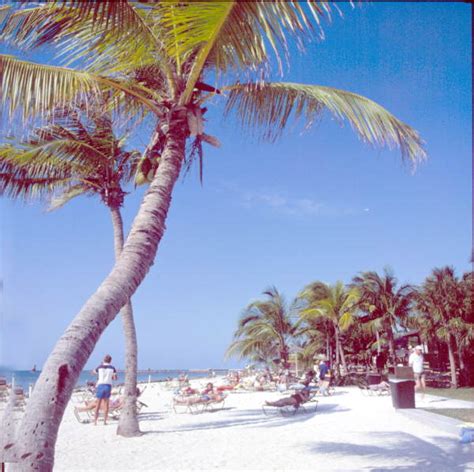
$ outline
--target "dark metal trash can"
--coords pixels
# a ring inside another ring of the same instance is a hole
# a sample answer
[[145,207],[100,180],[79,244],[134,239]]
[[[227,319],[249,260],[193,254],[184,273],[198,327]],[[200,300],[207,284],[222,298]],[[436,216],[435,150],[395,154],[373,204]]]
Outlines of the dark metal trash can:
[[407,408],[415,408],[415,381],[408,379],[390,379],[389,381],[391,389],[392,405],[393,403],[394,408],[400,409]]

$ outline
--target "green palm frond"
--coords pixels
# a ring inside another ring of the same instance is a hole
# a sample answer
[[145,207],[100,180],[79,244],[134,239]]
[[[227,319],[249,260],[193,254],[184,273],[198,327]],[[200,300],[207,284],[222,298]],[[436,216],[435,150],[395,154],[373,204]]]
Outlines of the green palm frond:
[[229,70],[267,68],[270,61],[268,46],[272,49],[282,72],[282,55],[288,60],[288,52],[287,35],[292,36],[300,47],[316,28],[320,28],[320,18],[329,15],[330,5],[326,2],[308,1],[309,9],[303,9],[297,1],[277,2],[254,1],[250,2],[233,1],[221,2],[183,2],[176,0],[167,2],[156,2],[153,7],[158,13],[164,34],[164,40],[170,55],[176,57],[178,63],[195,51],[195,56],[186,89],[182,97],[182,103],[187,103],[191,95],[194,86],[206,66],[215,68],[217,72],[225,72]]
[[7,145],[0,148],[0,162],[4,162],[8,161],[20,167],[33,169],[38,168],[42,169],[44,167],[48,173],[51,168],[60,169],[64,172],[83,172],[87,170],[91,170],[102,164],[106,163],[108,158],[91,145],[74,139],[56,139],[56,140],[36,145],[30,145],[24,148],[16,148]]
[[7,18],[11,8],[9,5],[4,5],[6,6],[0,6],[0,26],[2,25],[3,21]]
[[259,84],[237,84],[222,89],[230,91],[226,107],[226,114],[235,110],[246,129],[260,131],[265,139],[274,140],[280,136],[292,117],[297,120],[303,117],[307,128],[327,109],[338,121],[347,120],[358,135],[364,142],[377,146],[386,146],[390,149],[399,148],[403,158],[407,158],[414,164],[426,158],[422,141],[417,131],[399,120],[378,104],[362,96],[350,92],[328,87],[290,83],[263,83]]
[[325,317],[326,313],[322,308],[318,308],[312,307],[313,308],[308,308],[301,311],[300,314],[301,318],[305,320],[313,320],[319,318]]
[[50,66],[19,60],[12,56],[0,55],[0,77],[2,94],[0,98],[3,103],[8,105],[10,116],[19,108],[22,112],[23,119],[36,116],[46,116],[53,110],[58,107],[75,104],[86,101],[93,101],[100,96],[101,90],[112,91],[116,96],[137,102],[157,114],[161,113],[154,103],[138,91],[124,85],[119,81],[62,67]]
[[9,197],[13,199],[23,199],[26,201],[33,199],[42,199],[46,198],[60,185],[66,185],[69,181],[69,179],[56,178],[52,177],[44,178],[29,178],[26,176],[20,178],[16,178],[11,175],[0,171],[0,195]]
[[32,199],[39,199],[44,198],[51,194],[55,189],[63,187],[70,183],[70,174],[65,169],[45,164],[30,167],[26,166],[18,165],[15,160],[15,152],[22,153],[23,150],[18,150],[11,146],[2,146],[0,149],[0,194],[12,198],[21,198],[25,200]]
[[77,0],[53,0],[51,3],[65,9],[71,7],[77,9],[80,15],[86,17],[93,16],[98,24],[105,23],[110,29],[125,29],[134,27],[134,18],[128,0],[117,0],[104,2],[100,2]]
[[349,312],[344,312],[346,313],[343,313],[338,322],[339,326],[342,330],[347,330],[354,322],[355,321],[353,313]]
[[10,18],[3,29],[2,38],[14,42],[17,46],[29,49],[48,43],[57,45],[66,65],[79,64],[86,70],[97,74],[128,73],[138,67],[152,66],[159,70],[168,83],[169,89],[174,92],[175,86],[168,59],[164,50],[163,43],[153,28],[157,21],[150,13],[150,9],[141,8],[137,3],[124,1],[113,2],[51,2],[34,8],[16,11]]
[[60,208],[66,204],[71,200],[76,197],[88,193],[88,190],[82,185],[74,185],[67,188],[62,192],[52,197],[50,203],[48,207],[48,211],[53,211]]

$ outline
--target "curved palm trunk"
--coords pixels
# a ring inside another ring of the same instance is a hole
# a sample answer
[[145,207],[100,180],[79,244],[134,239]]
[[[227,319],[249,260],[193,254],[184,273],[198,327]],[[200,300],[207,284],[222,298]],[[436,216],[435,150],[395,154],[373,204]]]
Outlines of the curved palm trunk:
[[[47,471],[52,470],[54,461],[54,450],[60,423],[67,405],[80,373],[104,330],[130,298],[144,278],[152,264],[158,247],[165,230],[165,222],[171,201],[172,191],[180,172],[185,151],[186,126],[182,117],[170,124],[165,146],[156,175],[145,195],[123,250],[110,273],[86,303],[59,340],[48,358],[37,383],[20,426],[15,445],[15,457],[21,469]],[[158,142],[158,132],[153,137],[149,147],[153,148]]]
[[[132,306],[130,299],[122,309],[121,313],[125,343],[125,369],[124,402],[120,416],[117,430],[117,434],[126,437],[133,437],[141,435],[138,422],[136,405],[137,401],[137,339]],[[114,243],[116,260],[118,259],[122,251],[124,242],[123,226],[123,222],[120,209],[116,207],[110,207],[114,234]]]

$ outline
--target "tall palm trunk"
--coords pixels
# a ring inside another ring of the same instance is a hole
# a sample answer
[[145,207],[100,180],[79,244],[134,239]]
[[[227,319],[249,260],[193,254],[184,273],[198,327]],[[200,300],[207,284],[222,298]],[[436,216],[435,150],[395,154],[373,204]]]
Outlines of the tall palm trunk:
[[[172,190],[178,178],[184,157],[187,126],[182,115],[169,124],[165,146],[157,172],[145,195],[123,250],[110,273],[86,303],[59,340],[47,360],[41,373],[21,424],[14,449],[21,471],[32,470],[51,471],[54,463],[54,451],[58,430],[65,410],[80,373],[104,330],[130,298],[144,278],[152,264],[159,244],[165,231],[165,222],[171,201]],[[156,132],[150,144],[151,149],[158,145],[159,136]]]
[[346,360],[344,350],[343,344],[340,337],[340,333],[338,331],[337,337],[338,335],[339,342],[340,358],[344,373],[346,373],[348,372]]
[[457,388],[458,386],[456,371],[455,348],[455,344],[453,335],[450,334],[448,340],[448,353],[450,366],[451,378],[451,385],[453,388]]
[[467,372],[466,371],[466,365],[464,361],[464,354],[461,342],[458,335],[455,339],[456,343],[456,350],[458,357],[460,375],[460,379],[459,379],[461,386],[465,385]]
[[[130,299],[122,309],[121,313],[125,343],[125,370],[124,401],[116,434],[127,437],[132,437],[141,435],[138,422],[136,405],[137,401],[137,339],[132,306]],[[123,227],[123,221],[119,207],[110,207],[112,221],[114,233],[114,239],[115,257],[118,259],[123,249],[124,240]]]
[[336,359],[335,357],[336,369],[339,376],[340,374],[340,341],[337,327],[334,325],[335,350],[336,352],[335,351]]
[[395,347],[393,331],[391,321],[390,321],[386,323],[385,327],[385,331],[386,333],[389,346],[389,351],[391,364],[395,366]]

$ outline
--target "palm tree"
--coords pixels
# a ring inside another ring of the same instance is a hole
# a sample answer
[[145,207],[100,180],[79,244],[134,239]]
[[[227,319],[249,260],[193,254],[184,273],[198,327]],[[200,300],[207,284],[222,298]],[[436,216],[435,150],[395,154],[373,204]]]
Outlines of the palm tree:
[[359,296],[358,291],[354,288],[345,288],[343,282],[339,281],[332,285],[328,285],[317,282],[310,285],[303,290],[300,297],[307,300],[308,306],[302,310],[300,315],[303,320],[319,319],[320,318],[328,320],[331,324],[334,330],[334,334],[336,357],[336,368],[338,368],[341,362],[344,372],[348,372],[344,349],[341,339],[341,334],[350,327],[354,320],[354,315],[358,306]]
[[275,287],[271,287],[262,293],[267,296],[267,300],[254,302],[246,307],[238,323],[238,327],[234,335],[234,340],[226,352],[227,357],[237,355],[241,358],[250,358],[251,360],[268,362],[277,359],[284,369],[289,367],[289,339],[294,331],[290,319],[290,312],[284,299]]
[[393,274],[389,269],[385,268],[383,277],[373,271],[363,272],[353,278],[351,286],[358,289],[360,294],[360,298],[359,307],[367,313],[366,323],[380,318],[380,323],[381,331],[385,334],[389,347],[389,351],[392,362],[395,362],[395,354],[394,331],[401,326],[404,321],[409,315],[414,292],[412,286],[408,285],[403,285],[397,289],[397,280]]
[[416,300],[416,309],[421,316],[418,322],[421,328],[433,334],[440,340],[447,343],[451,376],[451,385],[456,389],[458,385],[456,354],[462,359],[462,352],[456,352],[466,328],[466,324],[464,319],[465,295],[463,284],[456,276],[453,267],[434,268],[431,275],[427,277],[417,293]]
[[[105,110],[104,106],[88,111],[88,117],[83,114],[84,106],[79,109],[56,109],[49,125],[37,129],[29,139],[17,146],[11,145],[0,146],[0,192],[15,198],[33,199],[45,197],[50,200],[49,210],[57,209],[79,195],[98,195],[110,211],[113,226],[115,254],[118,258],[123,247],[124,236],[121,210],[126,192],[122,189],[138,172],[139,154],[135,151],[129,152],[121,147],[122,139],[115,139],[112,121],[109,114]],[[137,339],[132,306],[129,300],[121,311],[126,351],[126,361],[124,395],[125,399],[119,421],[117,433],[128,437],[140,435],[136,409],[137,373]]]
[[300,363],[302,369],[309,369],[314,365],[315,355],[319,353],[326,348],[326,337],[324,331],[315,326],[318,323],[308,323],[298,319],[294,325],[293,344],[290,348],[290,352],[293,352]]
[[[132,118],[141,113],[154,120],[155,126],[143,158],[157,162],[157,168],[133,224],[123,250],[111,272],[73,320],[47,360],[20,427],[17,458],[23,467],[49,469],[53,466],[56,436],[66,405],[78,376],[102,332],[135,291],[152,265],[164,231],[173,189],[182,168],[188,139],[193,138],[199,157],[202,142],[217,142],[203,130],[204,103],[216,104],[219,97],[226,101],[226,113],[235,111],[245,127],[263,132],[263,138],[276,139],[293,119],[303,119],[308,126],[326,110],[342,122],[345,118],[363,141],[379,146],[398,147],[404,157],[414,163],[426,157],[420,137],[416,131],[367,98],[349,92],[328,87],[271,81],[273,63],[283,74],[283,66],[290,58],[288,42],[292,38],[300,47],[309,38],[320,32],[320,21],[331,14],[330,3],[313,1],[304,7],[297,2],[229,1],[202,2],[162,1],[135,2],[123,0],[111,2],[87,2],[72,0],[52,2],[27,9],[14,9],[3,28],[3,38],[28,49],[50,43],[61,46],[68,68],[22,61],[12,56],[0,55],[1,101],[8,106],[9,116],[32,120],[56,106],[74,103],[86,96],[109,93],[116,113]],[[215,88],[206,84],[206,79],[214,81]]]

